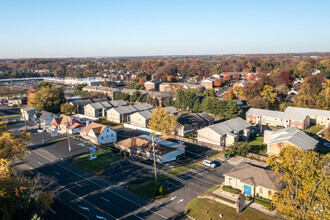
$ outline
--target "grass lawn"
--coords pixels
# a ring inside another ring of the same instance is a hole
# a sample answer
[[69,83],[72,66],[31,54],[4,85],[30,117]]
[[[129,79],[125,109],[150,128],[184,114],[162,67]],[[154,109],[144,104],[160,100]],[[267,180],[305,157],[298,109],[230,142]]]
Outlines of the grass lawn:
[[251,146],[251,150],[248,152],[258,154],[260,155],[267,156],[267,145],[265,144],[263,144],[264,138],[260,136],[258,137],[254,137],[250,139],[249,143]]
[[22,116],[19,114],[15,114],[17,115],[8,115],[0,116],[0,120],[1,119],[14,118]]
[[121,159],[122,159],[122,156],[115,154],[110,150],[112,149],[101,149],[103,150],[96,151],[95,155],[97,155],[97,158],[93,160],[88,160],[89,156],[89,154],[84,154],[73,159],[72,163],[77,166],[85,170],[95,174],[100,173],[103,169],[106,166],[112,163]]
[[[127,185],[127,188],[134,193],[142,197],[149,199],[159,199],[161,198],[154,196],[155,180],[153,179],[140,184],[135,184]],[[198,162],[194,163],[188,165],[176,167],[169,170],[162,174],[158,175],[158,185],[161,186],[163,182],[169,179],[173,176],[176,176],[188,171],[202,164],[202,160]],[[209,160],[212,160],[220,155],[222,153],[219,153],[209,158]],[[165,189],[165,192],[164,197],[165,197],[171,193],[169,192]]]
[[305,132],[314,133],[315,134],[324,128],[324,126],[319,125],[315,125],[310,127],[306,130],[305,131]]
[[99,117],[99,123],[102,124],[111,126],[112,129],[116,129],[124,127],[123,126],[123,124],[110,121],[108,121],[106,117]]
[[[186,213],[194,218],[199,220],[220,219],[219,215],[220,214],[224,215],[221,219],[228,220],[232,220],[236,219],[243,220],[248,220],[252,219],[257,220],[274,220],[279,218],[272,217],[250,208],[245,209],[244,211],[238,214],[234,208],[216,202],[208,199],[200,199],[196,198],[189,202],[186,207]],[[208,210],[208,214],[206,214],[207,212]]]

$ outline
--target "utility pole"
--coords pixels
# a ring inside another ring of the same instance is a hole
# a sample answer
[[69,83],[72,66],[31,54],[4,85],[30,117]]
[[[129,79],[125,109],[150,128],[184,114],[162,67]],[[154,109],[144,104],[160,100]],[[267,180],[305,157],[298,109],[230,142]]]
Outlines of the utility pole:
[[151,134],[152,139],[153,155],[154,166],[155,182],[157,190],[158,192],[158,188],[157,175],[156,159],[155,152],[155,142],[154,138],[156,138],[156,134],[151,133],[153,134]]
[[70,153],[71,151],[70,138],[69,129],[70,123],[70,119],[69,122],[67,124],[67,129],[68,143],[68,147]]

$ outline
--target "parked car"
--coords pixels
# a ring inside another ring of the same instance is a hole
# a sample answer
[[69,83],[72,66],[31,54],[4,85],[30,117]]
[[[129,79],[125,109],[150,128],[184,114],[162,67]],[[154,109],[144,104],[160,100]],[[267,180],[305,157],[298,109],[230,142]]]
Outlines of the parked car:
[[204,166],[211,168],[215,168],[216,166],[217,165],[213,162],[208,160],[204,160],[203,163]]
[[323,144],[325,146],[330,148],[330,142],[327,142]]

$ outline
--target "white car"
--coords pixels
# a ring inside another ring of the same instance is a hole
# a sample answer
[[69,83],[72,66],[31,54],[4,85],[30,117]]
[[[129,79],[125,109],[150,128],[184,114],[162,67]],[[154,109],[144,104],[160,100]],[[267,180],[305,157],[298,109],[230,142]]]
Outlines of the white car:
[[204,166],[211,168],[215,168],[216,166],[216,164],[211,161],[207,160],[204,160],[203,163]]

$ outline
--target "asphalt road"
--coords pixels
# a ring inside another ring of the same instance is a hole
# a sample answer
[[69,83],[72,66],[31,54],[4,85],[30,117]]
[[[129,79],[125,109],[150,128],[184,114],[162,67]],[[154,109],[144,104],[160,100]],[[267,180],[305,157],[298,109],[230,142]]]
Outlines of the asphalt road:
[[[153,201],[147,200],[136,195],[127,190],[125,186],[129,184],[143,182],[153,177],[153,170],[152,161],[147,161],[137,158],[129,158],[118,162],[106,167],[103,175],[97,176],[89,173],[76,167],[71,163],[71,159],[80,154],[87,152],[87,147],[92,145],[79,137],[71,138],[71,145],[72,151],[68,152],[68,139],[46,145],[40,145],[44,139],[47,142],[56,139],[62,138],[67,136],[52,137],[47,133],[37,133],[32,135],[31,145],[30,143],[31,154],[27,156],[28,160],[28,164],[32,169],[45,175],[54,177],[57,181],[54,187],[57,199],[45,216],[46,219],[130,219],[185,219],[184,212],[187,203],[201,193],[215,185],[223,181],[223,173],[234,167],[231,164],[223,163],[215,169],[212,169],[201,166],[174,178],[167,180],[163,185],[171,191],[171,195],[161,200]],[[187,145],[186,150],[186,160],[158,165],[158,172],[161,173],[176,166],[195,162],[211,156],[218,152],[209,149],[194,145]],[[138,131],[123,130],[118,132],[118,140],[133,136],[143,134]]]

